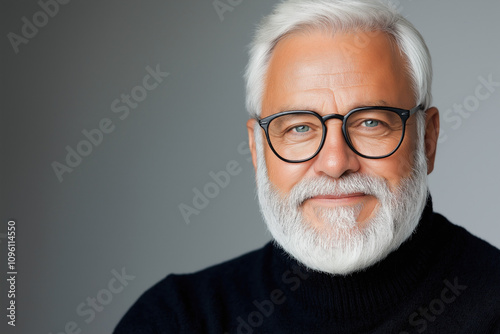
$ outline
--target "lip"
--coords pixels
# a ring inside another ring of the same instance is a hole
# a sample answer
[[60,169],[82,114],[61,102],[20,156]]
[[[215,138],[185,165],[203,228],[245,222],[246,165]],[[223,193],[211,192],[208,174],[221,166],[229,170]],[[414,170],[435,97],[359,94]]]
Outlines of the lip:
[[368,195],[364,193],[349,193],[351,194],[333,195],[319,195],[308,199],[307,201],[311,201],[320,204],[342,205],[346,205],[353,204],[362,200]]

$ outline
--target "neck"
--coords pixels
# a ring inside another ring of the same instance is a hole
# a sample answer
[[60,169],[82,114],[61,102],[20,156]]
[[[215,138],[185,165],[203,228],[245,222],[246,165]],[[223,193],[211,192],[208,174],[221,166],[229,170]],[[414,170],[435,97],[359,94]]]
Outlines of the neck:
[[[436,235],[432,235],[432,205],[430,197],[415,233],[402,244],[399,249],[389,254],[385,259],[363,270],[347,275],[332,275],[310,270],[292,258],[281,249],[275,246],[273,250],[273,267],[281,269],[274,272],[274,278],[281,290],[285,292],[287,300],[294,301],[294,305],[298,306],[302,315],[309,313],[312,318],[325,317],[337,319],[342,323],[355,318],[362,322],[365,312],[381,312],[390,304],[397,304],[422,281],[431,260],[431,254],[439,245]],[[294,282],[293,287],[289,284],[294,276]]]

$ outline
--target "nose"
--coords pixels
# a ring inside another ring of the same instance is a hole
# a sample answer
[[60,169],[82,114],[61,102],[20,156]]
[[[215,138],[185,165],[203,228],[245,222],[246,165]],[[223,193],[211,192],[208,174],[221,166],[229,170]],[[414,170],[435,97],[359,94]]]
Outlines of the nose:
[[356,172],[360,169],[360,161],[361,157],[354,153],[347,144],[342,132],[342,123],[340,120],[332,119],[327,121],[327,130],[325,140],[322,149],[315,158],[313,167],[316,174],[321,175],[325,175],[334,178],[340,178],[341,176]]

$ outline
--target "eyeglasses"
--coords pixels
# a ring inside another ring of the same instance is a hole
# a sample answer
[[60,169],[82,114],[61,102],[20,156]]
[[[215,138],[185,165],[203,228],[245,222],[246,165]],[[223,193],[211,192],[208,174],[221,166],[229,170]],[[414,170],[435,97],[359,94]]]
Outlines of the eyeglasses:
[[419,105],[409,110],[380,106],[360,107],[349,111],[346,115],[332,114],[322,116],[312,111],[285,111],[257,120],[260,126],[264,129],[269,146],[279,159],[291,163],[298,163],[307,161],[314,158],[321,150],[324,144],[327,133],[326,121],[332,119],[342,120],[342,131],[345,140],[350,149],[363,158],[380,159],[392,155],[400,146],[404,137],[407,119],[424,106]]

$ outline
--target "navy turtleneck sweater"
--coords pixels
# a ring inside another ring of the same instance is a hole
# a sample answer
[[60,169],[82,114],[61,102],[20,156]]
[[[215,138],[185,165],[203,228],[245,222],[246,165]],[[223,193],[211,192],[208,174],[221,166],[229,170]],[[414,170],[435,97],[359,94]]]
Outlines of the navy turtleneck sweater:
[[130,309],[115,329],[115,334],[156,333],[215,333],[219,334],[282,333],[400,333],[500,333],[500,251],[435,213],[429,200],[415,233],[399,249],[388,255],[385,259],[363,271],[344,276],[330,275],[309,270],[291,258],[281,249],[270,243],[261,249],[193,274],[168,276],[146,292]]

